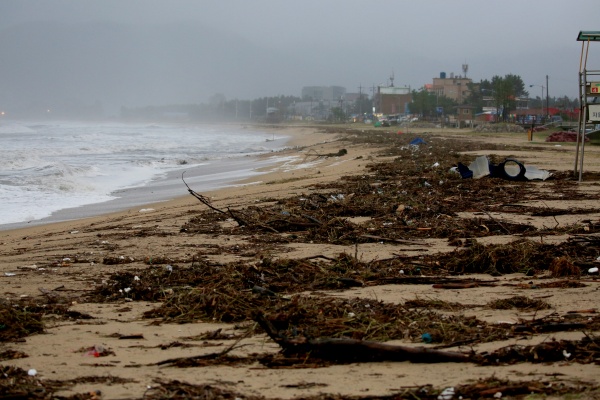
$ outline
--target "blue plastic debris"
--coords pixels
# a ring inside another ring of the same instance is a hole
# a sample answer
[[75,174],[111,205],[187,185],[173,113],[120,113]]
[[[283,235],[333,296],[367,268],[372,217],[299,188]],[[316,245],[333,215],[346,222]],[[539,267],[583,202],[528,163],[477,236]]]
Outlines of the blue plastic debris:
[[423,333],[425,334],[422,334],[422,341],[425,343],[431,343],[432,341],[432,339],[431,334],[427,333]]
[[415,138],[408,144],[417,146],[421,144],[426,144],[426,142],[421,138]]

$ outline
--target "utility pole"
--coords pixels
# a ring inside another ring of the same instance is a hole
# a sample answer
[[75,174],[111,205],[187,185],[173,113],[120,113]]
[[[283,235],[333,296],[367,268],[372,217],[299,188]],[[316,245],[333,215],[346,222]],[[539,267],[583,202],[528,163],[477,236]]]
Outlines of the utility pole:
[[548,116],[550,114],[549,109],[549,90],[548,81],[549,79],[547,74],[546,77],[546,112]]
[[363,116],[362,115],[362,86],[363,85],[359,84],[359,99],[358,97],[359,104],[359,115]]
[[[373,108],[372,112],[375,114],[375,103],[376,105],[375,98],[376,88],[374,84],[373,83],[372,90]],[[379,106],[380,106],[378,101],[377,104]]]

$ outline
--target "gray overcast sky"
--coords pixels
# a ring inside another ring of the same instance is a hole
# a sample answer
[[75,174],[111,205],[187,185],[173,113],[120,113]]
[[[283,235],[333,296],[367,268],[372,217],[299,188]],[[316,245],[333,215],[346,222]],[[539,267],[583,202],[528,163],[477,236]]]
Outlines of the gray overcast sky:
[[[476,81],[498,75],[515,74],[521,76],[526,85],[545,85],[548,74],[550,95],[576,97],[581,46],[575,39],[580,30],[600,30],[599,0],[418,0],[414,1],[372,0],[367,1],[349,0],[224,0],[220,1],[184,0],[0,0],[0,48],[6,56],[11,40],[31,28],[28,22],[56,22],[94,27],[96,23],[111,23],[136,29],[150,25],[163,26],[192,26],[199,31],[188,30],[189,37],[165,34],[138,36],[137,48],[144,47],[144,59],[153,61],[135,64],[137,53],[123,50],[117,64],[106,65],[86,77],[78,77],[75,66],[71,74],[84,102],[93,98],[106,102],[122,101],[122,105],[139,105],[175,102],[203,102],[216,93],[222,93],[228,98],[250,98],[283,94],[300,96],[301,87],[312,85],[341,85],[351,92],[363,87],[386,83],[393,72],[396,86],[422,87],[441,72],[462,74],[461,65],[469,64],[467,76]],[[28,83],[27,96],[35,98],[37,85],[40,97],[69,85],[66,77],[48,76],[61,84],[45,86],[44,76],[38,71],[34,80],[18,75],[29,69],[23,63],[43,64],[45,59],[18,55],[8,72],[0,67],[0,75],[13,74],[12,80],[0,80],[0,86],[23,78]],[[145,73],[121,76],[119,100],[109,99],[105,73],[117,77],[128,55],[136,69],[146,64],[151,71]],[[69,58],[71,49],[61,49],[70,39],[68,33],[60,39],[43,45],[51,55],[55,46],[61,57]],[[588,61],[588,69],[600,69],[600,43],[592,43]],[[88,40],[94,52],[109,52],[106,43],[122,43],[118,38],[100,45],[94,44],[94,34]],[[29,41],[19,41],[19,52],[41,52]],[[175,47],[189,39],[188,47],[180,53],[166,52],[160,47]],[[528,88],[532,96],[541,96],[541,87]],[[104,92],[94,87],[95,81],[103,82]],[[16,96],[19,89],[11,85],[9,92]],[[164,87],[157,84],[158,76],[164,77]],[[178,80],[171,75],[187,76],[187,80]],[[140,45],[139,37],[147,38],[148,43]],[[17,36],[5,34],[19,28]],[[195,85],[184,84],[191,79],[198,81]],[[77,97],[75,88],[68,94]],[[147,53],[156,53],[154,61]]]

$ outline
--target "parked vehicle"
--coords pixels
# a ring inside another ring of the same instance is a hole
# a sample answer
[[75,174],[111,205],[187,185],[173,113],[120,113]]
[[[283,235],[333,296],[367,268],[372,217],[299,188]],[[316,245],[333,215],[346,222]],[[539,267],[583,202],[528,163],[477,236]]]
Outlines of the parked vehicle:
[[398,125],[399,121],[399,115],[388,115],[387,118],[388,121],[390,126],[393,125]]

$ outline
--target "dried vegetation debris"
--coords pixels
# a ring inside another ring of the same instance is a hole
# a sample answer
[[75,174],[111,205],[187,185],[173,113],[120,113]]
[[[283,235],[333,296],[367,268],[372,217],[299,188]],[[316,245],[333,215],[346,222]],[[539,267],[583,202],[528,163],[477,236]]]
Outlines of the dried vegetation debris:
[[522,362],[541,363],[560,362],[564,362],[588,364],[591,363],[600,365],[600,339],[587,336],[580,340],[550,340],[534,345],[513,345],[505,347],[489,353],[480,354],[482,365],[489,365],[512,364]]
[[509,298],[503,299],[499,299],[491,301],[487,303],[488,307],[495,309],[511,309],[515,308],[521,310],[531,310],[535,311],[549,309],[553,307],[547,302],[543,300],[539,299],[533,299],[529,297],[525,296],[514,296]]
[[[97,291],[95,301],[123,299],[161,301],[160,305],[144,314],[145,318],[157,319],[163,322],[182,323],[198,321],[239,323],[252,321],[252,315],[257,310],[262,310],[276,327],[292,336],[300,334],[309,337],[348,337],[358,339],[381,340],[400,339],[420,341],[423,332],[428,332],[435,343],[449,343],[463,340],[486,342],[514,336],[510,326],[501,328],[467,316],[439,314],[431,310],[453,308],[457,310],[458,306],[438,307],[432,306],[425,311],[414,300],[402,305],[386,303],[365,299],[342,299],[313,295],[298,295],[297,293],[324,289],[331,290],[357,286],[387,283],[428,284],[439,282],[466,285],[493,285],[498,283],[439,276],[449,274],[438,266],[429,269],[426,264],[418,264],[420,270],[411,269],[410,260],[393,260],[365,263],[343,254],[333,260],[311,260],[267,259],[255,264],[240,262],[223,265],[197,264],[192,267],[175,267],[170,271],[163,267],[156,267],[138,271],[127,271],[116,274]],[[503,303],[509,306],[528,310],[548,308],[544,303],[523,297],[508,299]],[[518,257],[518,251],[508,251],[496,257],[496,262],[502,262],[501,257]],[[588,320],[585,325],[591,327],[598,323],[594,317],[594,324]],[[560,287],[571,287],[570,281],[564,281]],[[398,276],[399,268],[405,268],[405,274]],[[489,307],[502,308],[501,303]],[[405,276],[412,271],[416,276]]]
[[44,318],[51,316],[55,319],[70,320],[92,319],[94,317],[75,311],[69,310],[70,305],[63,303],[57,303],[57,298],[50,296],[46,296],[46,298],[33,299],[25,298],[18,301],[10,301],[4,300],[0,301],[0,342],[14,341],[30,335],[44,332]]
[[[461,398],[468,399],[490,398],[519,399],[528,396],[576,396],[581,398],[596,399],[600,398],[600,394],[592,383],[580,382],[557,382],[551,379],[543,380],[534,380],[510,381],[492,377],[451,387],[437,388],[430,385],[417,386],[395,389],[392,394],[383,395],[350,396],[338,394],[327,394],[305,395],[293,398],[300,400],[360,400],[364,399],[379,400],[411,399],[432,400]],[[176,380],[170,380],[159,379],[146,393],[143,399],[150,400],[200,398],[209,400],[216,399],[233,400],[237,399],[258,400],[271,400],[267,397],[249,393],[241,393],[211,385],[196,385]],[[321,385],[315,382],[302,382],[297,385],[287,385],[283,387],[293,389],[304,389]]]
[[[475,180],[462,178],[450,169],[459,161],[467,162],[473,157],[459,154],[464,151],[486,149],[511,150],[506,146],[495,146],[425,135],[426,144],[408,145],[414,135],[378,132],[369,134],[356,133],[348,139],[358,143],[362,141],[383,146],[382,154],[394,157],[393,161],[371,162],[367,165],[367,173],[359,176],[345,176],[334,182],[313,185],[308,192],[262,205],[255,205],[219,213],[211,209],[194,216],[182,227],[181,232],[192,234],[197,233],[241,235],[262,234],[252,238],[258,242],[264,237],[272,241],[272,235],[288,234],[284,239],[296,242],[350,244],[374,241],[369,235],[393,239],[471,237],[513,234],[532,235],[566,232],[573,233],[583,232],[583,226],[557,226],[550,230],[540,230],[530,224],[505,221],[492,217],[495,212],[533,215],[541,213],[545,209],[522,207],[518,203],[533,200],[599,199],[596,193],[581,193],[576,190],[576,183],[566,175],[559,174],[544,183],[530,181],[518,182],[492,178]],[[369,223],[356,224],[350,221],[354,217],[369,217]],[[460,212],[480,213],[476,218],[457,217]],[[235,219],[239,224],[227,227],[222,223],[228,219]],[[561,210],[546,209],[553,215],[560,215]],[[489,159],[497,162],[500,158],[492,154]],[[588,225],[586,233],[599,227]],[[548,190],[539,190],[541,184]],[[564,215],[573,211],[563,210]]]
[[[600,222],[591,219],[574,225],[539,229],[530,224],[506,221],[494,216],[495,212],[529,216],[596,213],[598,209],[555,209],[519,204],[531,200],[599,199],[595,192],[580,192],[568,175],[558,172],[547,182],[510,182],[495,178],[464,180],[449,168],[458,161],[469,162],[469,157],[458,153],[471,150],[507,150],[511,148],[423,135],[426,144],[415,146],[407,145],[416,135],[359,131],[346,133],[345,141],[381,145],[381,156],[394,159],[378,163],[371,160],[366,173],[306,188],[304,193],[281,199],[270,199],[218,213],[214,208],[193,212],[178,233],[149,228],[116,232],[111,241],[129,237],[206,235],[239,237],[237,244],[208,245],[181,256],[107,254],[103,260],[106,265],[133,264],[97,283],[87,302],[140,301],[161,302],[143,316],[161,323],[230,322],[250,331],[259,310],[283,336],[294,339],[330,338],[384,341],[395,339],[422,343],[427,332],[427,342],[443,347],[467,345],[561,330],[594,332],[600,329],[600,320],[595,313],[587,315],[582,311],[569,316],[553,314],[544,318],[520,321],[517,325],[492,324],[464,315],[464,304],[417,299],[395,304],[370,299],[329,297],[315,292],[385,284],[423,284],[441,288],[464,288],[499,285],[498,281],[468,278],[468,274],[485,273],[493,276],[517,272],[533,276],[543,275],[568,279],[514,286],[524,290],[542,287],[569,288],[586,286],[580,281],[600,255]],[[353,245],[369,242],[415,241],[424,245],[429,238],[444,238],[457,247],[449,253],[403,256],[365,262],[345,253],[334,257],[317,256],[307,259],[286,259],[279,250],[282,243],[323,243]],[[600,356],[599,340],[590,335],[579,341],[548,341],[534,347],[514,346],[486,354],[472,354],[472,362],[495,365],[519,362],[568,362],[597,363]],[[44,305],[0,302],[0,341],[5,342],[44,331],[44,315],[56,314],[68,319],[86,316],[69,315],[68,304],[46,295]],[[179,366],[234,365],[257,361],[270,366],[324,366],[324,362],[306,356],[294,358],[269,355],[251,355],[245,358],[223,354],[209,362],[205,360],[182,360]],[[454,388],[463,396],[489,396],[491,392],[557,394],[561,390],[539,383],[488,382]],[[145,398],[182,398],[193,395],[227,398],[241,395],[208,387],[161,381],[145,394]],[[516,296],[482,305],[498,309],[509,307],[529,311],[548,309],[551,304],[525,296]],[[529,236],[542,236],[571,233],[571,239],[557,245],[547,245],[525,239]],[[203,257],[212,252],[243,255],[249,259],[220,264]],[[507,244],[480,244],[477,238],[495,235],[516,235],[521,238]],[[442,389],[420,388],[411,393],[421,398],[436,398]],[[22,389],[32,394],[38,384],[31,378],[24,378]],[[114,253],[119,246],[101,242],[103,247]],[[465,212],[475,213],[473,219],[458,216]]]
[[61,391],[72,389],[79,384],[120,384],[132,382],[134,380],[121,378],[113,376],[93,376],[81,377],[65,380],[39,379],[34,371],[26,371],[20,368],[11,366],[0,366],[0,398],[5,399],[30,399],[49,400],[53,399],[92,400],[98,400],[102,398],[102,393],[98,391],[92,391],[85,393],[78,393],[71,395],[59,395]]
[[[393,389],[391,394],[383,395],[351,396],[339,394],[323,394],[307,395],[294,398],[306,400],[360,400],[364,399],[387,400],[406,398],[416,398],[426,400],[436,400],[448,398],[494,398],[515,399],[533,395],[542,396],[576,396],[582,398],[595,399],[600,398],[600,394],[593,383],[577,381],[558,382],[552,379],[540,380],[505,380],[491,377],[449,387],[434,387],[430,385]],[[94,391],[67,396],[57,394],[62,390],[71,389],[78,384],[116,384],[132,382],[130,380],[113,377],[84,377],[66,381],[42,380],[17,367],[0,367],[0,390],[4,398],[17,399],[57,399],[90,400],[102,398],[102,392]],[[214,384],[195,384],[178,380],[156,378],[140,398],[140,400],[185,399],[198,398],[210,400],[233,400],[237,399],[256,400],[270,400],[270,398],[253,393],[245,393],[228,388],[227,382],[218,382]],[[315,382],[302,382],[296,385],[279,385],[291,389],[303,389],[324,386]]]

